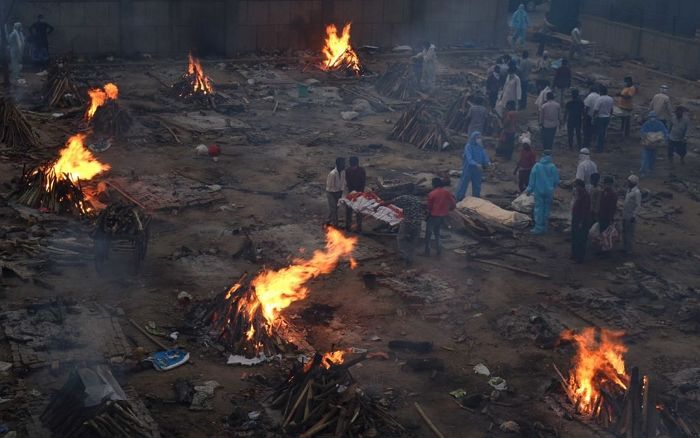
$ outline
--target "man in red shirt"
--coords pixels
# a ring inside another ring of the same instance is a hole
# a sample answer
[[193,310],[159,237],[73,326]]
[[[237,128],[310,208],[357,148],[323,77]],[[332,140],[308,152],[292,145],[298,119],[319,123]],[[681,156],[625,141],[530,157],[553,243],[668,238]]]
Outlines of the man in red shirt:
[[[357,192],[364,192],[366,185],[366,173],[364,168],[360,167],[358,157],[349,157],[349,163],[350,167],[345,170],[345,175],[348,193]],[[348,206],[346,206],[346,230],[350,231],[352,227],[352,209]],[[359,234],[362,230],[362,214],[358,212],[355,213],[357,225],[356,230]]]
[[456,201],[454,196],[444,188],[445,185],[440,178],[433,178],[432,183],[433,189],[428,196],[428,217],[426,225],[425,244],[425,256],[430,256],[430,246],[431,234],[435,235],[437,253],[438,257],[441,255],[440,236],[440,230],[445,218],[450,212],[456,208]]

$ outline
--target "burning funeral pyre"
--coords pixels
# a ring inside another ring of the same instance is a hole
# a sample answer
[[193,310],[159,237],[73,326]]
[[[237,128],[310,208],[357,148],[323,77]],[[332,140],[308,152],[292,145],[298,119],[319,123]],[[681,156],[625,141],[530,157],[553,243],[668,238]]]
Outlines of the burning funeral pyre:
[[18,202],[24,205],[34,208],[40,208],[59,215],[64,213],[79,216],[84,215],[91,211],[92,207],[81,187],[81,182],[88,181],[97,175],[110,169],[110,165],[99,162],[84,145],[85,134],[78,134],[69,138],[58,159],[44,163],[34,168],[24,171],[19,189]]
[[213,83],[204,71],[199,60],[190,53],[188,56],[188,67],[186,72],[179,81],[172,85],[172,91],[174,95],[183,99],[187,100],[199,98],[209,98],[215,94]]
[[0,96],[0,142],[5,144],[9,148],[17,150],[25,150],[38,145],[38,138],[35,132],[22,113],[16,106],[10,97]]
[[429,149],[439,151],[443,149],[443,146],[449,142],[447,133],[443,125],[440,121],[443,117],[436,111],[431,109],[425,101],[418,101],[410,106],[397,122],[394,127],[390,135],[390,139],[397,140],[414,145],[421,149]]
[[351,256],[357,241],[357,237],[346,237],[339,231],[333,228],[327,228],[325,250],[316,250],[310,259],[296,259],[288,266],[277,270],[265,269],[248,282],[243,278],[227,291],[217,296],[207,309],[195,317],[201,325],[207,327],[216,340],[232,352],[250,357],[265,355],[269,357],[285,349],[288,344],[296,344],[304,341],[294,336],[294,329],[281,314],[281,311],[297,301],[305,299],[309,292],[307,283],[315,278],[331,273],[343,258],[349,259],[353,267],[355,263]]
[[352,47],[350,41],[352,23],[348,23],[343,27],[342,34],[338,35],[338,30],[334,24],[331,24],[326,27],[326,36],[323,49],[322,48],[323,58],[320,67],[322,70],[332,72],[345,72],[360,76],[363,70],[363,67],[357,54]]
[[365,355],[346,361],[342,350],[324,354],[316,354],[310,362],[304,365],[295,364],[285,382],[275,389],[270,398],[272,407],[281,410],[283,415],[282,426],[286,432],[295,436],[314,436],[321,433],[330,434],[337,437],[382,436],[403,436],[403,427],[390,415],[361,389],[350,374],[349,368],[365,359]]
[[127,111],[120,108],[117,101],[119,93],[118,87],[112,83],[108,83],[102,89],[98,88],[88,90],[90,101],[87,107],[84,118],[90,127],[92,127],[95,133],[111,137],[115,136],[120,137],[127,133],[132,123],[132,120]]
[[50,108],[67,108],[79,106],[84,102],[75,84],[71,73],[64,61],[59,59],[53,62],[48,70],[47,81],[44,88],[43,97],[44,103]]
[[603,329],[587,328],[578,333],[571,331],[564,332],[561,337],[562,341],[572,342],[576,350],[568,378],[555,368],[568,402],[571,416],[586,421],[591,421],[621,436],[640,438],[649,438],[659,436],[686,437],[697,436],[696,431],[675,409],[669,407],[675,403],[663,403],[658,393],[652,389],[650,377],[646,375],[641,375],[637,368],[627,369],[624,358],[627,348],[622,342],[623,332]]

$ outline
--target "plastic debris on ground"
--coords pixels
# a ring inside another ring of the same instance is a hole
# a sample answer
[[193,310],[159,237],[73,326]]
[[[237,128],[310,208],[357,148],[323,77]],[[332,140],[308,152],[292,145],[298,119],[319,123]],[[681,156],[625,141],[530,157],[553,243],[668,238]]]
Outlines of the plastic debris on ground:
[[491,375],[490,371],[484,364],[480,363],[473,367],[474,372],[477,374],[486,375],[484,376],[489,376]]
[[508,388],[506,380],[500,377],[492,377],[488,382],[490,386],[499,391],[504,391]]
[[252,358],[248,358],[244,356],[240,355],[230,355],[227,361],[227,365],[233,365],[252,366],[257,365],[261,363],[268,362],[276,358],[281,358],[281,355],[276,355],[268,357],[264,354],[260,354],[259,356]]
[[214,393],[217,388],[221,386],[217,381],[211,380],[205,382],[201,385],[193,387],[195,392],[193,396],[192,403],[189,408],[191,410],[213,410],[213,406],[211,402],[214,397]]
[[155,369],[159,371],[168,371],[184,364],[190,359],[190,354],[184,350],[180,349],[171,349],[169,350],[161,351],[154,353],[149,357],[146,360],[153,363]]

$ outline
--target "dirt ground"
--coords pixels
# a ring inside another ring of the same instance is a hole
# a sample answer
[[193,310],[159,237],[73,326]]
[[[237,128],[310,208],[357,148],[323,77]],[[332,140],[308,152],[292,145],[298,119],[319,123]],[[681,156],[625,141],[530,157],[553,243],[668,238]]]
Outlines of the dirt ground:
[[[322,225],[326,216],[325,178],[336,157],[357,155],[371,180],[460,170],[463,135],[443,152],[424,151],[386,138],[405,105],[395,103],[396,112],[377,112],[346,122],[340,116],[357,96],[343,90],[350,86],[371,92],[371,80],[335,78],[312,67],[271,59],[206,61],[203,66],[219,90],[245,103],[243,112],[225,116],[168,98],[165,89],[146,72],[172,83],[185,68],[183,59],[77,61],[75,71],[93,86],[112,81],[120,86],[120,101],[137,122],[130,134],[97,157],[112,166],[105,178],[153,177],[167,181],[176,172],[201,185],[220,185],[222,198],[206,205],[154,211],[149,252],[141,273],[133,276],[124,257],[115,257],[99,275],[88,256],[75,264],[54,266],[39,273],[40,281],[24,281],[4,272],[0,305],[3,311],[57,298],[99,303],[116,314],[131,346],[155,347],[128,323],[128,319],[183,333],[177,343],[192,354],[189,364],[164,373],[134,365],[130,359],[112,366],[121,384],[137,389],[164,436],[185,437],[235,436],[226,419],[238,405],[247,411],[260,410],[271,425],[275,414],[261,406],[268,389],[261,381],[280,377],[283,367],[277,364],[246,368],[225,365],[226,353],[198,342],[198,337],[184,330],[186,310],[176,299],[185,290],[197,300],[209,299],[228,287],[243,273],[283,265],[303,247],[310,251],[323,236]],[[608,436],[581,423],[560,418],[543,401],[544,389],[554,381],[553,362],[566,371],[573,353],[572,347],[543,346],[532,332],[531,318],[541,317],[553,327],[580,328],[592,326],[625,330],[628,366],[638,366],[665,390],[670,390],[669,374],[698,363],[697,316],[683,319],[682,309],[698,305],[698,241],[700,205],[689,190],[679,192],[674,180],[699,185],[698,139],[692,131],[686,165],[670,165],[662,153],[656,175],[641,180],[650,217],[640,219],[634,255],[600,258],[590,253],[582,266],[569,260],[570,246],[566,220],[555,220],[550,235],[533,238],[527,231],[480,241],[470,239],[458,225],[449,230],[448,249],[441,259],[418,258],[410,271],[396,257],[394,237],[370,233],[359,236],[359,247],[374,248],[353,271],[344,263],[330,275],[312,281],[310,297],[287,308],[283,314],[308,332],[307,342],[318,351],[351,347],[387,352],[389,360],[371,359],[353,368],[353,374],[368,393],[382,395],[406,430],[405,436],[432,437],[413,404],[419,402],[437,427],[448,437],[509,436],[497,427],[508,419],[520,424],[523,436],[537,436],[537,424],[555,430],[560,437]],[[0,398],[12,399],[0,405],[0,423],[24,436],[31,416],[63,382],[74,362],[53,369],[13,370],[0,377]],[[614,95],[627,74],[640,84],[636,115],[644,115],[648,101],[662,83],[669,84],[673,101],[696,109],[700,98],[700,87],[606,55],[574,63],[573,72],[607,81]],[[77,132],[78,119],[56,119],[31,111],[27,117],[40,134],[44,148],[20,158],[2,153],[0,172],[5,196],[24,165],[54,156],[69,134]],[[465,71],[482,74],[499,52],[472,50],[440,55],[439,90],[432,105],[447,107],[462,84],[454,78]],[[638,135],[625,142],[613,128],[607,153],[593,155],[602,175],[615,175],[618,190],[627,175],[638,170],[640,158]],[[173,402],[175,380],[218,381],[213,411],[194,412]],[[389,350],[386,342],[397,339],[434,342],[433,356],[445,361],[445,369],[434,374],[409,371],[404,363],[416,354]],[[509,390],[477,410],[462,409],[448,393],[458,389],[488,397],[493,393],[485,378],[471,370],[479,362],[507,381]],[[497,161],[484,182],[485,199],[507,205],[518,194],[511,163]],[[187,130],[170,124],[181,144],[161,124],[186,113],[211,120],[230,119],[243,123],[220,129]],[[28,84],[17,91],[21,107],[29,111],[38,101],[44,79],[28,69],[25,74]],[[560,131],[554,156],[564,181],[574,176],[577,153],[568,149]],[[326,324],[297,317],[315,303],[337,308]],[[662,292],[676,287],[685,294],[657,296],[632,287],[643,277],[653,277]],[[500,262],[547,274],[548,280],[474,262],[488,256]],[[218,163],[194,153],[195,145],[218,143],[224,151]],[[398,291],[389,280],[414,280],[414,301]],[[565,217],[571,195],[570,189],[557,190],[558,216]],[[382,71],[392,57],[364,56],[371,71]],[[297,83],[316,78],[309,100],[298,98]],[[11,226],[28,227],[27,221],[3,214],[3,238]],[[537,126],[533,95],[521,123]],[[366,288],[362,273],[381,273],[379,288]],[[87,239],[87,228],[73,224],[70,229],[76,239]],[[13,362],[7,338],[0,349],[0,360]],[[239,255],[244,236],[249,236],[253,254]],[[45,225],[49,233],[66,233],[66,225]],[[290,237],[298,248],[274,238],[276,231]],[[489,155],[494,156],[494,139],[487,139]],[[284,199],[260,192],[284,192]],[[559,48],[551,49],[555,58],[565,53]],[[96,351],[94,363],[105,361]]]

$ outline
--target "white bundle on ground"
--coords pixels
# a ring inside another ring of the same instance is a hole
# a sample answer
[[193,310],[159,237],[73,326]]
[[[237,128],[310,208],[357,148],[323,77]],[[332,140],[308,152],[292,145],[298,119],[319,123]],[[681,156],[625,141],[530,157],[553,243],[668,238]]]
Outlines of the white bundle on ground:
[[401,209],[393,205],[385,205],[382,200],[374,192],[353,192],[340,199],[340,203],[350,208],[354,211],[374,218],[380,221],[387,223],[392,226],[399,224],[403,218],[403,214]]
[[461,211],[466,211],[479,216],[485,220],[490,222],[517,229],[521,229],[526,227],[530,224],[530,219],[527,215],[517,212],[503,209],[488,201],[480,198],[470,197],[466,197],[457,204],[457,209]]

